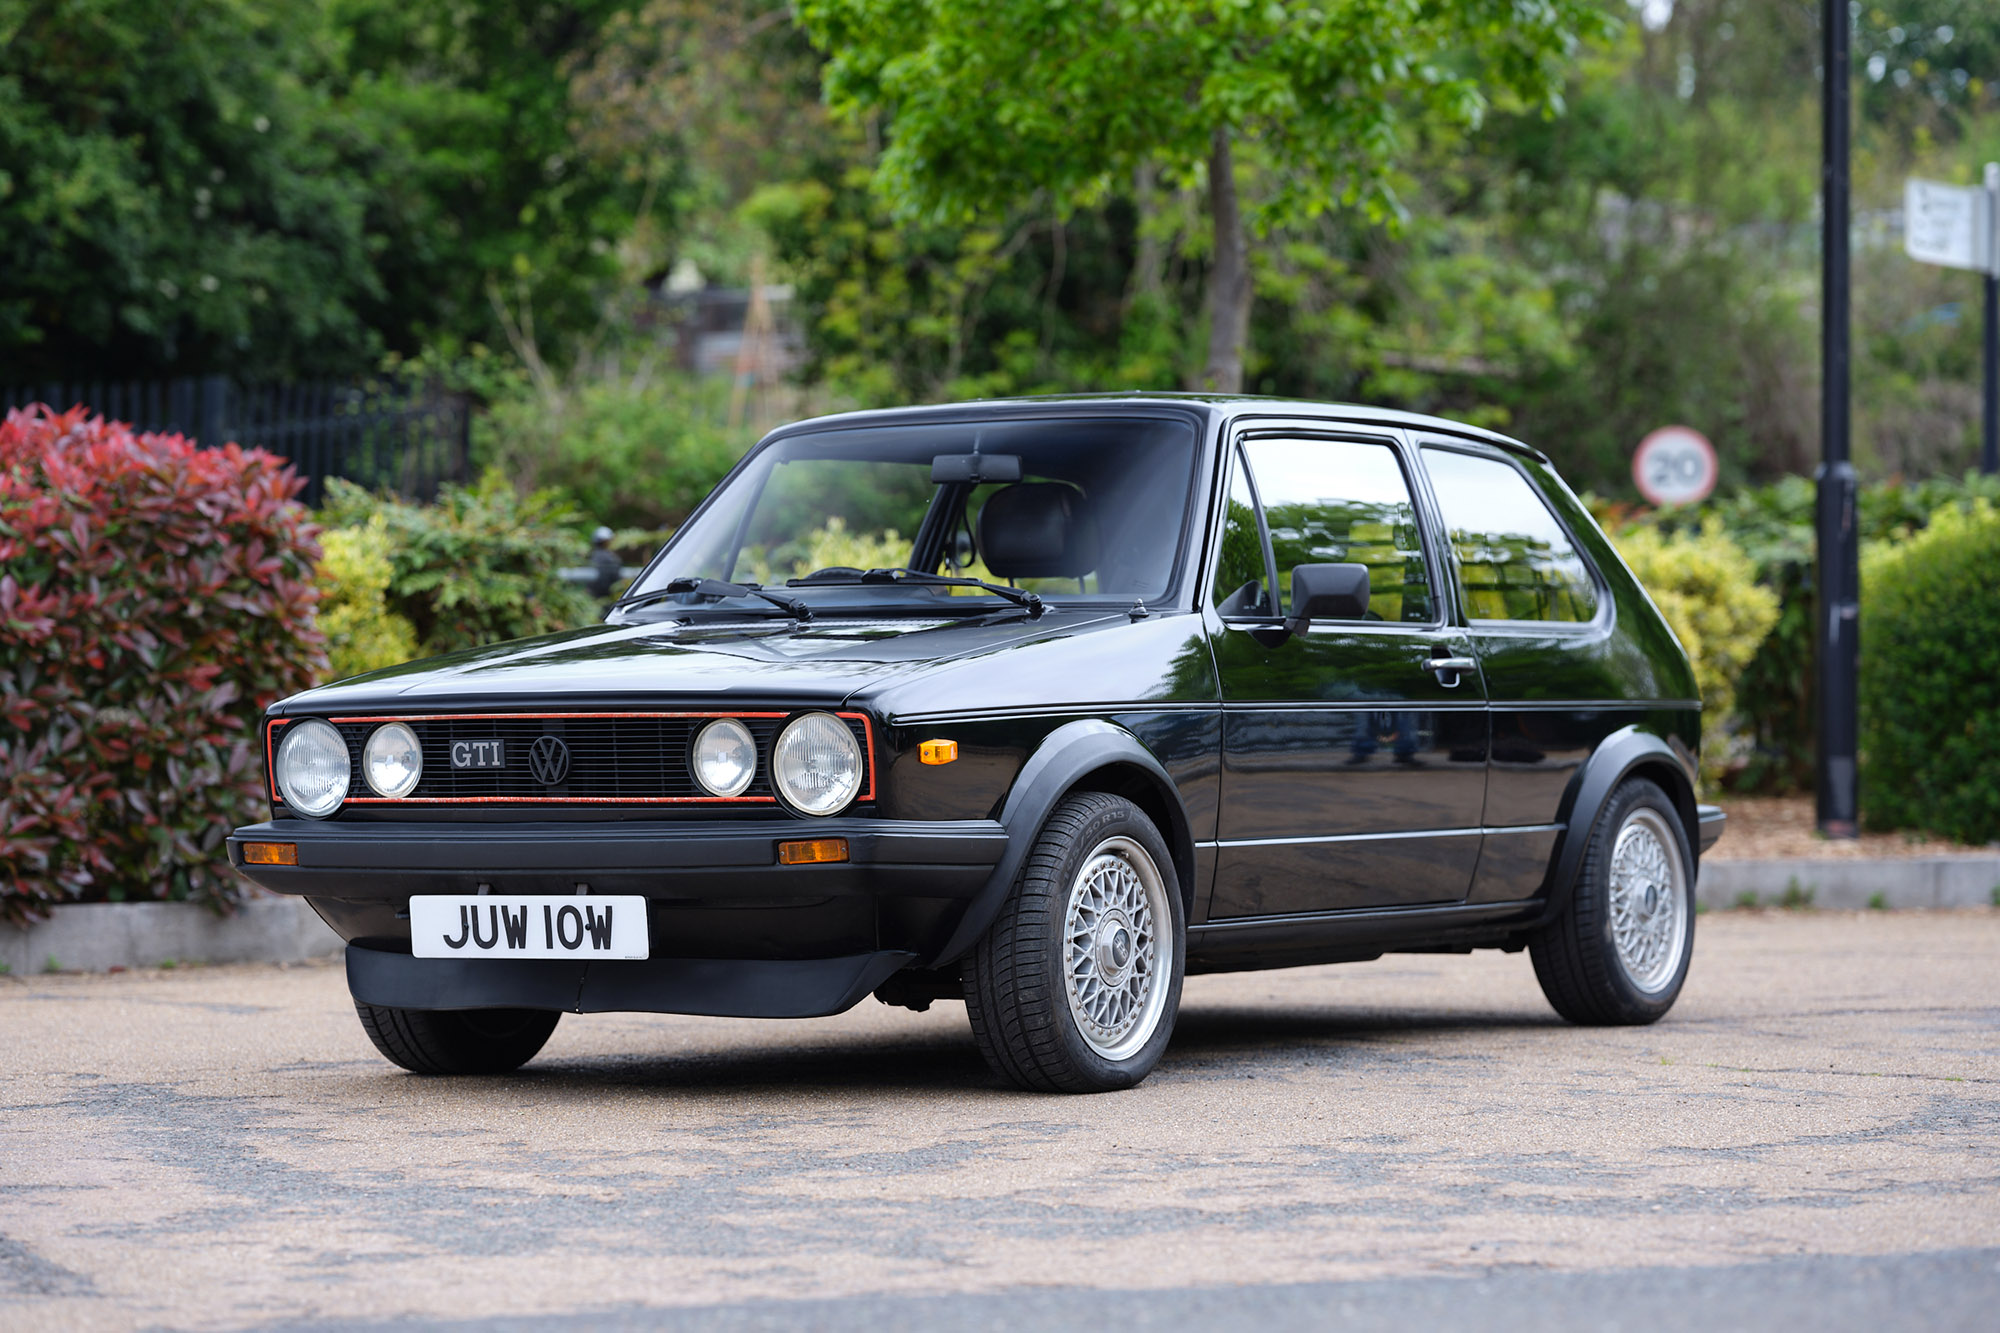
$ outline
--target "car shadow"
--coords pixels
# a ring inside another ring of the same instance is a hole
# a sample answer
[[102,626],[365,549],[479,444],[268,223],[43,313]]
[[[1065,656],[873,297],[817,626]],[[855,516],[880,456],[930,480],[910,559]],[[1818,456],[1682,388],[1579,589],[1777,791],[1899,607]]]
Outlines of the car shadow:
[[[664,1051],[543,1057],[507,1080],[553,1091],[617,1088],[722,1094],[770,1090],[969,1091],[1006,1089],[979,1055],[965,1026],[943,1032],[895,1033],[680,1052]],[[1177,1064],[1215,1075],[1218,1059],[1254,1074],[1261,1058],[1372,1047],[1384,1038],[1545,1029],[1564,1026],[1556,1015],[1518,1011],[1386,1010],[1202,1004],[1182,1011],[1160,1071],[1171,1074]]]

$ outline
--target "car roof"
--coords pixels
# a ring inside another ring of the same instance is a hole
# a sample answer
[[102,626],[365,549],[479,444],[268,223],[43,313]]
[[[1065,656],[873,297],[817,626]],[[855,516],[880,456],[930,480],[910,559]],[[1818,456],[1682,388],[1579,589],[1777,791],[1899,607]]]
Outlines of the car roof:
[[1431,415],[1376,406],[1275,397],[1177,392],[1121,392],[962,400],[938,404],[859,410],[806,419],[775,428],[767,439],[838,425],[843,428],[926,419],[944,420],[989,413],[1033,415],[1049,407],[1066,405],[1096,410],[1149,406],[1193,410],[1210,419],[1252,416],[1329,416],[1350,422],[1419,428],[1486,443],[1547,463],[1551,460],[1540,450],[1498,432]]

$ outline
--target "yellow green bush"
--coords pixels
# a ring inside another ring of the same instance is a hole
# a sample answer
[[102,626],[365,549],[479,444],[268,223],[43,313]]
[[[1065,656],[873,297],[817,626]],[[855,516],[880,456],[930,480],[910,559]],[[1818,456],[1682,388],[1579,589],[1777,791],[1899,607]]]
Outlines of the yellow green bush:
[[1719,521],[1711,520],[1695,530],[1667,535],[1648,525],[1631,528],[1614,538],[1619,551],[1659,607],[1690,656],[1703,702],[1703,768],[1705,781],[1715,783],[1729,759],[1736,727],[1736,683],[1777,621],[1780,608],[1776,594],[1756,581],[1756,568],[1746,552],[1725,533]]
[[385,596],[393,575],[391,539],[385,518],[378,513],[362,525],[328,530],[320,538],[324,554],[316,573],[321,594],[317,622],[328,640],[329,679],[339,679],[410,660],[418,655],[417,633],[410,620],[388,609]]

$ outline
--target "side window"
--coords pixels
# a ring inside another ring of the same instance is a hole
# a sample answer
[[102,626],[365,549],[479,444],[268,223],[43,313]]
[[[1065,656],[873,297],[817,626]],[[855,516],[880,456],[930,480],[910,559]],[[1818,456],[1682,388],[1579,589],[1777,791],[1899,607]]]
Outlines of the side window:
[[1213,594],[1216,609],[1224,616],[1273,617],[1277,613],[1270,600],[1262,534],[1259,527],[1255,500],[1239,451],[1232,451],[1231,479],[1220,544]]
[[1596,614],[1597,592],[1588,568],[1546,502],[1522,473],[1505,461],[1427,447],[1423,454],[1458,566],[1469,618],[1477,621],[1587,622]]
[[1387,445],[1354,441],[1264,439],[1247,441],[1243,448],[1261,505],[1275,562],[1280,612],[1290,607],[1291,572],[1298,564],[1357,563],[1369,568],[1371,594],[1368,619],[1418,624],[1434,621],[1434,601],[1410,488],[1394,450]]

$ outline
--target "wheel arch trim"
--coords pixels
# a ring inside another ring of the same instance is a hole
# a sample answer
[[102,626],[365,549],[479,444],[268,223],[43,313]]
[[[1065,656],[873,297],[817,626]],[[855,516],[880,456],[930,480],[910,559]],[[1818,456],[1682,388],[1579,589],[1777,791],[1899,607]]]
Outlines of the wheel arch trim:
[[1545,925],[1567,908],[1598,815],[1621,784],[1631,777],[1647,777],[1659,784],[1674,803],[1693,861],[1690,872],[1698,877],[1702,830],[1695,797],[1695,775],[1690,756],[1668,739],[1638,723],[1617,730],[1600,743],[1571,780],[1565,792],[1559,818],[1564,830],[1559,836],[1542,893],[1547,905],[1534,925]]
[[1071,722],[1050,733],[1022,767],[1002,805],[999,820],[1009,836],[1006,850],[935,960],[941,963],[960,957],[976,943],[998,913],[1040,831],[1061,800],[1075,791],[1100,791],[1127,797],[1154,819],[1169,849],[1184,911],[1192,912],[1196,859],[1190,823],[1176,786],[1161,763],[1132,732],[1108,722],[1093,719]]

